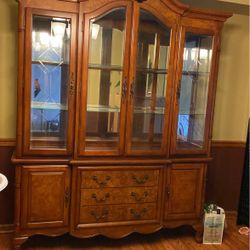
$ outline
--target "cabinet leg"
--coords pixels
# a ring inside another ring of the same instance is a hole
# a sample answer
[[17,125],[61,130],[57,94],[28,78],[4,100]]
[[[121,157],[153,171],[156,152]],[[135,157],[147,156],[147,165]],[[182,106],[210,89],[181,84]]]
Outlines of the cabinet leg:
[[20,237],[16,236],[15,238],[14,236],[13,244],[14,250],[19,250],[21,249],[21,245],[28,240],[29,237],[25,236]]
[[203,227],[203,223],[200,224],[194,225],[193,224],[193,228],[196,232],[195,235],[195,239],[198,243],[202,243],[203,237],[203,232],[204,228]]

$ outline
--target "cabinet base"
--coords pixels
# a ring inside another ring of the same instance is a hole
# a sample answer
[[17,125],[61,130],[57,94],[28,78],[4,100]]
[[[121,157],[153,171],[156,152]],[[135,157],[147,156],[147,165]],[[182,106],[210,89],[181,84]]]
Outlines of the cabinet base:
[[203,224],[196,224],[198,225],[194,225],[192,226],[195,231],[196,231],[195,235],[195,239],[197,243],[202,243],[203,239],[203,231],[204,229]]
[[21,249],[22,244],[23,244],[28,240],[29,236],[15,236],[13,240],[13,246],[14,250],[18,250]]
[[[114,230],[114,227],[106,228],[87,228],[76,231],[69,233],[72,236],[78,238],[90,238],[95,236],[102,235],[108,238],[116,239],[123,238],[135,232],[137,233],[144,234],[150,234],[158,231],[164,228],[171,228],[173,229],[182,226],[181,224],[178,226],[173,225],[168,227],[163,226],[158,224],[159,225],[145,225],[142,227],[131,226],[115,228]],[[22,249],[21,245],[27,241],[29,237],[30,237],[37,234],[36,233],[32,234],[31,231],[29,236],[15,236],[13,241],[13,245],[15,250]],[[188,226],[190,226],[195,230],[195,234],[194,237],[197,243],[202,243],[203,228],[203,224],[195,224],[191,225]],[[59,235],[51,234],[47,233],[49,234],[44,234],[42,235],[52,236],[50,237],[61,236]]]

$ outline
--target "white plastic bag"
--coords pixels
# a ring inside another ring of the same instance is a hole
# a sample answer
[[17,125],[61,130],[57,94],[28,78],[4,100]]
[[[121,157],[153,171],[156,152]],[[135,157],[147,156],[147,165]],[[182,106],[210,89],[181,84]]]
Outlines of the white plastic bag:
[[221,244],[222,242],[224,228],[225,220],[225,213],[223,209],[219,207],[217,207],[216,211],[213,211],[209,213],[205,213],[204,224],[203,243],[204,244]]

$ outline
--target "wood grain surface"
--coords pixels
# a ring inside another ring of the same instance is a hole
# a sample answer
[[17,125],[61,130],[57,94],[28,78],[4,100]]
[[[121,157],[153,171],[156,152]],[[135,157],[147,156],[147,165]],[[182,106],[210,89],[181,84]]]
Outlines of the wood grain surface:
[[[110,249],[135,250],[192,250],[196,249],[205,250],[221,249],[222,250],[245,250],[249,249],[249,238],[250,237],[238,234],[238,227],[236,225],[236,216],[234,215],[227,218],[228,227],[225,231],[222,245],[206,245],[198,244],[194,239],[193,234],[194,234],[193,230],[188,227],[184,227],[172,230],[161,230],[160,232],[149,235],[144,235],[134,234],[119,240],[113,240],[100,236],[89,239],[77,239],[67,235],[53,238],[52,237],[38,236],[33,237],[26,242],[23,246],[22,250],[42,250],[46,249],[55,250],[70,250],[74,249],[81,250],[79,249],[98,250]],[[0,234],[0,250],[10,250],[13,234]]]

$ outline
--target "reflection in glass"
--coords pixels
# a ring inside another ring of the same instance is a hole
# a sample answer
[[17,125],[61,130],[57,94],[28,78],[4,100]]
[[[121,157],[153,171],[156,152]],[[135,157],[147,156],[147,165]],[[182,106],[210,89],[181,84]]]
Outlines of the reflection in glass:
[[90,32],[89,59],[87,105],[86,130],[85,148],[90,151],[93,150],[114,150],[118,149],[119,143],[119,133],[120,119],[121,99],[122,93],[121,93],[123,77],[123,68],[125,25],[125,8],[119,8],[100,17],[90,21]]
[[158,19],[147,12],[141,9],[140,14],[137,54],[137,70],[135,82],[132,85],[134,103],[133,116],[132,141],[132,150],[161,150],[162,135],[164,126],[164,120],[166,96],[166,86],[168,70],[169,48],[171,30],[163,25]]
[[30,123],[31,129],[31,148],[65,148],[66,144],[67,118],[68,114],[67,93],[67,86],[69,75],[69,58],[70,30],[70,20],[68,19],[39,16],[33,16],[32,45],[32,66],[31,89],[31,119]]
[[185,44],[183,59],[183,66],[179,107],[178,125],[177,134],[177,148],[182,149],[203,149],[204,137],[206,113],[207,105],[209,77],[210,73],[212,54],[212,50],[213,36],[199,35],[190,33],[186,33]]

